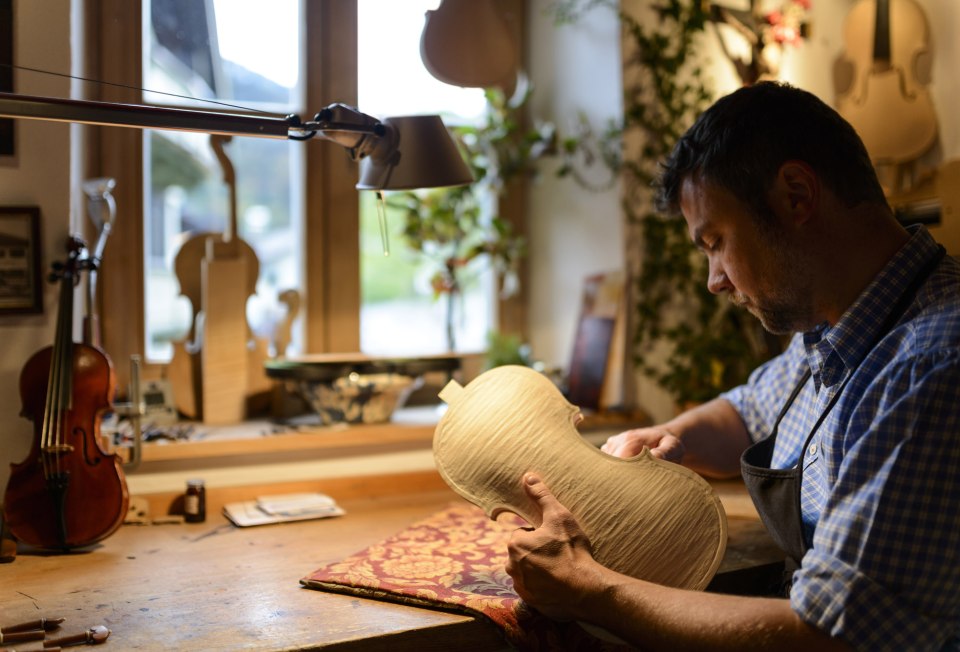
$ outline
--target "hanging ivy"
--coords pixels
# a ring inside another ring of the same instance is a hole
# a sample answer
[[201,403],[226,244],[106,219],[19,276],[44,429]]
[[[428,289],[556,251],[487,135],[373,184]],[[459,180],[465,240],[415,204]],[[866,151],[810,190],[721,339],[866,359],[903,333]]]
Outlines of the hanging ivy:
[[496,199],[501,196],[512,179],[522,176],[531,177],[537,175],[539,159],[555,150],[555,130],[551,123],[539,123],[528,129],[522,128],[521,111],[530,98],[531,86],[522,91],[509,98],[499,89],[485,89],[488,110],[483,124],[454,126],[450,129],[473,171],[475,183],[468,186],[392,193],[387,202],[389,207],[400,211],[403,217],[403,241],[407,247],[433,264],[435,269],[431,282],[435,298],[445,297],[447,302],[447,343],[450,350],[454,350],[453,305],[460,295],[469,269],[481,256],[493,268],[501,284],[501,294],[506,298],[517,290],[519,262],[527,252],[524,237],[516,233],[509,222],[496,215],[489,215],[482,210],[481,197],[488,192]]
[[[757,319],[732,305],[725,299],[707,291],[707,260],[693,247],[683,219],[658,213],[652,204],[659,163],[667,157],[678,140],[712,99],[700,62],[696,46],[710,19],[710,4],[701,0],[665,0],[651,5],[653,19],[647,24],[621,10],[618,3],[607,0],[561,0],[551,7],[558,22],[576,21],[586,12],[602,6],[617,12],[625,38],[624,57],[624,115],[619,137],[640,142],[637,155],[623,160],[618,171],[624,184],[623,209],[638,246],[637,260],[630,272],[634,301],[633,352],[637,369],[666,389],[679,405],[711,399],[721,392],[743,382],[754,367],[774,353],[780,343],[765,335]],[[666,353],[654,357],[654,350]]]

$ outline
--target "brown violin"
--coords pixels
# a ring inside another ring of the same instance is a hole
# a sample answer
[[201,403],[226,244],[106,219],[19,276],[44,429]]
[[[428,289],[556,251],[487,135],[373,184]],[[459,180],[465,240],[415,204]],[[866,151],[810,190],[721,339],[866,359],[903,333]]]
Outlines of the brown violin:
[[105,452],[100,443],[101,415],[110,408],[115,385],[113,365],[107,355],[98,347],[72,341],[74,290],[83,271],[96,262],[84,255],[85,247],[78,238],[69,238],[67,244],[67,261],[54,264],[49,280],[60,283],[60,297],[54,344],[34,354],[22,369],[20,380],[22,415],[34,422],[34,439],[26,460],[12,465],[4,500],[4,515],[10,531],[21,541],[37,547],[66,550],[87,546],[108,537],[122,524],[128,508],[129,496],[119,456]]

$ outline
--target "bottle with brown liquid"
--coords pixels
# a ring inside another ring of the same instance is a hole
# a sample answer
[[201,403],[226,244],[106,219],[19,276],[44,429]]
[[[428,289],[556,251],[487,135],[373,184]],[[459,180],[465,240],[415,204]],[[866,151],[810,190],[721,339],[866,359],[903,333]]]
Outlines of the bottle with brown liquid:
[[187,481],[187,487],[184,499],[184,521],[191,523],[195,523],[204,522],[206,516],[205,493],[205,487],[203,479],[191,479]]

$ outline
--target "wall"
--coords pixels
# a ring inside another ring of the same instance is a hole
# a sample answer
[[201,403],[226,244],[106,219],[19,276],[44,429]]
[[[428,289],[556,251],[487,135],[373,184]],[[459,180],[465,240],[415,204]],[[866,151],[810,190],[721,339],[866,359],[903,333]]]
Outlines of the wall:
[[[569,181],[545,176],[530,194],[531,302],[529,311],[531,343],[535,356],[551,365],[568,365],[579,307],[579,287],[585,274],[623,266],[625,257],[617,188],[601,193],[587,192]],[[534,114],[562,125],[579,111],[584,111],[595,126],[620,113],[620,41],[618,27],[609,10],[595,9],[584,21],[571,26],[555,27],[545,13],[549,0],[533,0],[530,17],[532,35],[530,70],[536,89],[533,102]],[[960,3],[937,0],[918,0],[930,23],[934,62],[930,89],[940,122],[940,157],[947,159],[960,156],[960,123],[953,108],[960,102],[960,81],[953,70],[960,62],[960,45],[953,36],[960,30]],[[855,0],[812,0],[810,39],[786,52],[782,67],[783,78],[818,95],[828,103],[834,104],[832,69],[834,59],[843,51],[842,23]],[[716,36],[711,30],[702,44],[708,62],[707,71],[719,95],[734,90],[738,84],[731,68],[717,47]],[[667,395],[638,378],[637,403],[659,420],[669,418],[676,409]],[[646,11],[651,0],[621,0],[622,7],[629,12]],[[747,5],[730,1],[731,6]]]
[[[583,280],[587,275],[623,268],[623,231],[619,217],[619,184],[598,193],[586,190],[569,179],[557,179],[552,173],[556,167],[548,163],[542,176],[529,192],[529,222],[530,262],[528,326],[534,356],[552,366],[567,367],[571,353]],[[620,73],[619,24],[613,11],[595,10],[575,25],[555,26],[547,12],[552,0],[530,0],[528,22],[531,31],[528,48],[529,73],[534,87],[530,108],[530,116],[554,122],[564,134],[575,128],[576,115],[581,112],[595,130],[602,130],[609,119],[620,120],[622,89]],[[593,181],[602,182],[605,176],[601,170],[587,171]]]
[[[41,215],[42,263],[45,272],[51,261],[63,256],[63,244],[68,232],[70,209],[70,127],[65,124],[20,120],[16,127],[16,160],[9,165],[0,165],[0,205],[39,205]],[[0,359],[0,486],[5,486],[9,475],[9,462],[20,462],[27,454],[32,436],[31,423],[20,417],[19,374],[29,356],[52,342],[57,306],[56,286],[46,286],[44,293],[44,313],[36,316],[0,316],[0,340],[3,353]],[[69,51],[71,0],[15,1],[15,60],[20,65],[55,71],[71,71],[71,61]],[[18,71],[15,75],[17,91],[26,94],[68,96],[70,83],[61,78]]]

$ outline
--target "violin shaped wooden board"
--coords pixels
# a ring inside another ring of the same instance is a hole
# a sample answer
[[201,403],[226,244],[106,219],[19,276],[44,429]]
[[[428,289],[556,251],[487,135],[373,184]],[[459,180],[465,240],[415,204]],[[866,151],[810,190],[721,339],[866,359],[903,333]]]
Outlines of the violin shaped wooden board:
[[834,68],[838,112],[857,130],[874,162],[879,164],[906,163],[921,157],[935,144],[939,130],[934,104],[927,86],[930,81],[933,58],[926,15],[916,0],[858,0],[844,21],[843,34],[845,49]]
[[483,88],[490,87],[513,88],[518,74],[516,48],[507,23],[492,0],[442,0],[437,9],[427,11],[420,44],[421,58],[425,68],[437,79],[450,85]]
[[544,375],[524,366],[500,366],[485,372],[464,387],[452,380],[439,395],[449,406],[436,428],[433,444],[436,466],[447,484],[461,496],[482,508],[492,518],[505,511],[514,512],[535,526],[540,524],[539,509],[525,493],[521,477],[528,471],[537,472],[562,504],[571,511],[591,541],[594,557],[602,564],[627,575],[673,587],[703,590],[714,576],[725,551],[727,536],[726,515],[712,487],[692,470],[652,457],[648,450],[629,460],[607,455],[583,439],[575,427],[579,412]]

